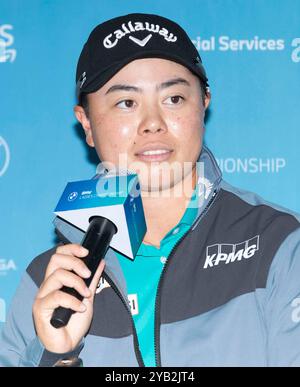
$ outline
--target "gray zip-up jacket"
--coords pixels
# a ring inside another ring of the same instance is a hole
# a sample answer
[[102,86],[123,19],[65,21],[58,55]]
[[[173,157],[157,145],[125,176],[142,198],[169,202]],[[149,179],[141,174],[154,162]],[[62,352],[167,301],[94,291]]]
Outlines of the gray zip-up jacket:
[[[173,249],[163,270],[156,295],[155,328],[156,361],[158,366],[283,366],[300,365],[300,237],[299,218],[290,212],[265,202],[256,195],[233,187],[222,180],[220,171],[212,155],[207,148],[203,148],[200,159],[204,164],[205,178],[198,182],[204,199],[194,224]],[[32,305],[37,291],[43,279],[46,267],[55,249],[51,249],[33,260],[24,275],[12,303],[0,343],[0,366],[51,366],[62,357],[78,355],[86,366],[143,366],[133,321],[127,299],[126,283],[113,249],[107,251],[104,277],[107,283],[95,298],[94,317],[88,333],[78,348],[72,353],[62,355],[47,352],[36,336],[32,316]],[[78,242],[74,236],[70,238],[65,232],[65,241]]]

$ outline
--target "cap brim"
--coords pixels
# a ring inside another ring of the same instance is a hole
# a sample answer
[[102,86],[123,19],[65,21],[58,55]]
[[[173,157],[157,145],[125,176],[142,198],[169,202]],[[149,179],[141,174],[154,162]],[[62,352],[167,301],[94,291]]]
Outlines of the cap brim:
[[149,51],[140,52],[136,54],[126,58],[122,61],[118,61],[117,63],[112,63],[107,69],[96,72],[92,79],[89,79],[80,89],[80,85],[79,80],[77,83],[76,94],[78,101],[81,94],[84,93],[90,93],[95,92],[101,88],[105,84],[119,71],[125,66],[131,62],[138,59],[147,58],[160,58],[170,60],[180,64],[188,68],[193,74],[197,76],[206,84],[208,80],[205,72],[204,68],[201,63],[197,63],[193,64],[187,61],[176,55],[156,50],[147,50]]

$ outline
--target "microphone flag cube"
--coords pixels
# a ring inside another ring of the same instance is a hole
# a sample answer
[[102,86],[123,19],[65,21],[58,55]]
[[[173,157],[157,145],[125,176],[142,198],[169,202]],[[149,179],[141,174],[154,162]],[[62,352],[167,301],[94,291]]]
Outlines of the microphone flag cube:
[[[94,216],[102,216],[107,218],[115,224],[118,230],[112,239],[110,246],[131,259],[133,260],[146,232],[146,225],[140,190],[140,186],[137,174],[119,175],[107,175],[94,179],[71,182],[68,183],[54,211],[58,218],[53,223],[59,226],[58,231],[64,230],[63,234],[75,234],[74,229],[77,234],[76,238],[78,239],[78,235],[83,236],[88,228],[90,219]],[[78,242],[78,240],[71,240],[72,244]]]

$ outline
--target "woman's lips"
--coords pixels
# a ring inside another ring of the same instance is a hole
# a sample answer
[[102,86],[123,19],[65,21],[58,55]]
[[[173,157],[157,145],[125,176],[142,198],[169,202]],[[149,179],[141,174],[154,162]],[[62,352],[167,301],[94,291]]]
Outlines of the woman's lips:
[[139,160],[146,162],[155,162],[165,161],[169,159],[170,158],[173,151],[174,150],[160,149],[155,149],[151,150],[147,150],[140,153],[137,153],[136,156]]

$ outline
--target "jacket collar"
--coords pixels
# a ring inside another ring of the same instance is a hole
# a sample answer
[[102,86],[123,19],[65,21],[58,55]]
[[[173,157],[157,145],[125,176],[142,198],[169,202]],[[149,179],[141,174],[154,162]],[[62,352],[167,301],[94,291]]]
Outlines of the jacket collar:
[[219,167],[213,155],[209,149],[205,146],[203,146],[199,158],[197,162],[197,166],[198,182],[197,180],[198,188],[198,210],[197,219],[199,217],[213,197],[219,189],[219,186],[222,179],[222,175]]

